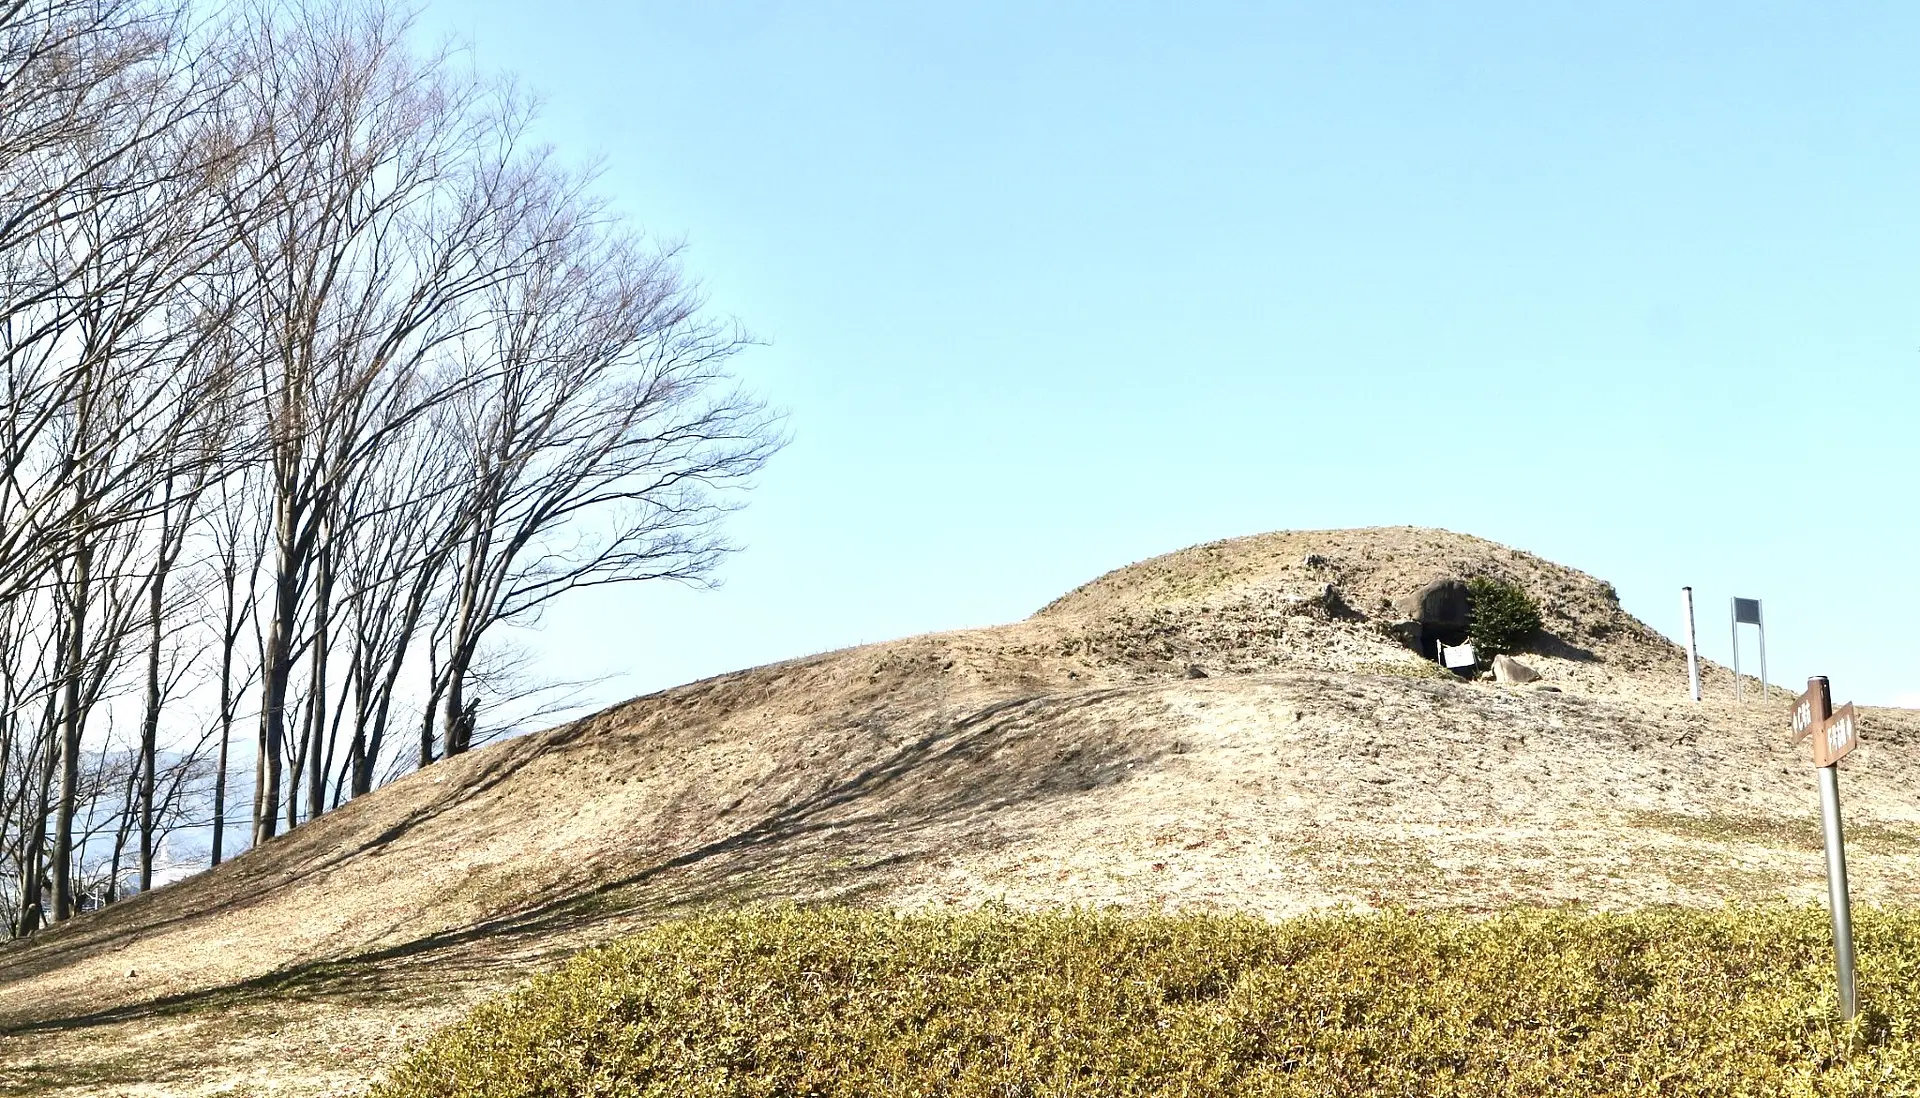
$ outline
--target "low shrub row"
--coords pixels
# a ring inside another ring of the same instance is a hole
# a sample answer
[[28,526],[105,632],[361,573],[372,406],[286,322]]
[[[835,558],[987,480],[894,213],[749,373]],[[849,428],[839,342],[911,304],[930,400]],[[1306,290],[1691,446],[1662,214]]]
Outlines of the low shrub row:
[[441,1032],[374,1091],[381,1098],[566,1096],[1165,1096],[1905,1095],[1920,1089],[1920,914],[1883,910],[1858,913],[1863,1017],[1847,1027],[1835,1020],[1827,922],[1819,909],[1762,908],[1617,914],[1527,910],[1486,917],[1400,913],[1314,916],[1274,923],[1248,917],[986,912],[905,916],[845,909],[759,911],[675,921],[579,958]]

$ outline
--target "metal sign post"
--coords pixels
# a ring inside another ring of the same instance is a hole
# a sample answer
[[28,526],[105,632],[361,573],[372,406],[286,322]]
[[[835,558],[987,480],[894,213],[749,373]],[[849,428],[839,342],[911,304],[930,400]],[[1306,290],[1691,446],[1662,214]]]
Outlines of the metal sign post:
[[1695,619],[1692,587],[1687,586],[1683,588],[1683,610],[1689,683],[1692,699],[1696,702],[1702,701],[1702,693],[1695,630]]
[[1831,921],[1835,947],[1839,1010],[1842,1020],[1851,1020],[1857,1012],[1854,953],[1849,894],[1837,779],[1837,762],[1858,745],[1857,721],[1851,702],[1836,713],[1832,710],[1828,680],[1823,676],[1810,677],[1807,692],[1797,700],[1790,716],[1795,742],[1811,737],[1821,802]]
[[1736,701],[1741,700],[1743,692],[1743,684],[1740,672],[1738,630],[1740,624],[1751,624],[1757,627],[1759,634],[1762,692],[1763,699],[1767,694],[1767,675],[1765,633],[1760,600],[1735,597],[1731,601],[1733,665]]

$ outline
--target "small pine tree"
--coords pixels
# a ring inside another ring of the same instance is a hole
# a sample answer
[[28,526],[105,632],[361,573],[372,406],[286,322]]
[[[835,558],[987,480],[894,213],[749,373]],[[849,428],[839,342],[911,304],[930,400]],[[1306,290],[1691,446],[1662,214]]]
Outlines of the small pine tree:
[[1481,661],[1489,661],[1495,655],[1523,650],[1539,633],[1542,623],[1537,604],[1521,587],[1485,576],[1476,576],[1469,579],[1469,640]]

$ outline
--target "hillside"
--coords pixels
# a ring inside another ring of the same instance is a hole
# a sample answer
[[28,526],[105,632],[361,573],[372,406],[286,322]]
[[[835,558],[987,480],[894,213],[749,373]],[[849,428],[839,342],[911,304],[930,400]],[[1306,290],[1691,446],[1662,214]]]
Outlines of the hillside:
[[[575,951],[669,914],[765,899],[827,899],[900,906],[1075,903],[1289,913],[1329,906],[1427,905],[1482,911],[1523,903],[1629,906],[1823,895],[1813,777],[1781,730],[1786,698],[1736,708],[1726,670],[1709,666],[1709,702],[1687,702],[1683,654],[1621,609],[1611,587],[1593,577],[1478,538],[1429,529],[1274,533],[1196,547],[1108,573],[1012,625],[905,639],[761,667],[671,689],[419,772],[217,869],[0,951],[0,1094],[97,1093],[350,1093],[410,1043],[464,1007]],[[1526,660],[1545,676],[1533,687],[1441,680],[1387,632],[1392,601],[1438,575],[1488,574],[1523,584],[1541,604],[1547,633]],[[1909,711],[1872,710],[1843,782],[1857,900],[1909,900],[1920,883],[1920,809],[1908,792],[1920,765],[1920,721]]]

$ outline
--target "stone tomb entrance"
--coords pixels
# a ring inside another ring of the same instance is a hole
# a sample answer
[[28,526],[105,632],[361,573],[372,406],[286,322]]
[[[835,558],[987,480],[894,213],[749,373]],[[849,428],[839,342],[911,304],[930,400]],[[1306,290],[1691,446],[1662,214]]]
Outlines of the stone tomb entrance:
[[1467,642],[1470,609],[1468,588],[1466,582],[1450,577],[1441,577],[1432,581],[1413,593],[1395,601],[1394,608],[1400,618],[1391,627],[1396,636],[1427,659],[1438,660],[1440,645],[1457,646]]

